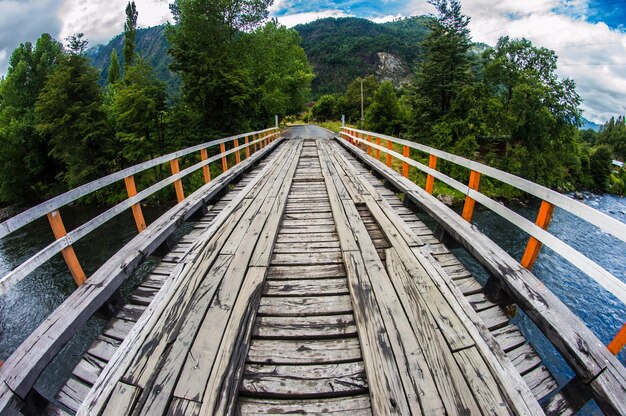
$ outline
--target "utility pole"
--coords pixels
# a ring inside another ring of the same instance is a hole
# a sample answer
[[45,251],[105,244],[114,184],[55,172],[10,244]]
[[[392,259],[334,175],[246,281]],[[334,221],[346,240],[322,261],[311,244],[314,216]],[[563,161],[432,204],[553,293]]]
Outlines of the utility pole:
[[363,128],[364,120],[364,100],[363,81],[365,80],[361,79],[361,128]]

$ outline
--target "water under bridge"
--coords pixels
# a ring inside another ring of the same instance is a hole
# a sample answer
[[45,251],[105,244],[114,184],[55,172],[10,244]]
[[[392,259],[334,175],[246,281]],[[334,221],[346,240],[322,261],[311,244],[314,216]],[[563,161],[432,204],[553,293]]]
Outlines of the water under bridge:
[[[48,216],[56,240],[0,280],[0,288],[6,292],[54,255],[62,254],[78,287],[0,367],[0,414],[160,415],[321,413],[362,415],[572,414],[593,399],[606,414],[626,414],[626,369],[615,357],[626,341],[626,332],[623,328],[608,347],[531,272],[542,245],[547,245],[622,302],[626,301],[626,284],[547,231],[553,210],[558,206],[626,242],[626,225],[568,197],[484,165],[419,144],[374,133],[344,128],[338,137],[317,126],[297,126],[282,132],[274,128],[210,142],[142,163],[70,191],[0,224],[0,238],[41,217]],[[83,354],[52,402],[39,398],[34,385],[42,372],[88,319],[106,306],[110,322]],[[115,216],[131,211],[140,233],[88,278],[72,244]],[[526,312],[576,373],[568,383],[559,387],[537,354],[509,318],[516,307]],[[68,233],[59,213],[63,206],[121,180],[125,183],[129,198]],[[522,259],[514,259],[471,224],[476,201],[531,235]],[[480,192],[480,175],[502,181],[542,200],[536,222],[527,220]],[[144,220],[140,202],[163,188],[174,186],[179,203],[150,225]],[[159,260],[122,305],[113,306],[118,290],[148,256]],[[434,181],[440,181],[466,195],[461,215],[432,196]],[[491,275],[482,286],[450,249],[462,245]],[[133,176],[169,162],[172,175],[138,192]],[[201,171],[205,184],[191,193],[183,185],[184,177]],[[454,164],[470,173],[467,186],[444,173]],[[422,171],[426,178],[424,189],[409,180],[409,169]],[[212,178],[209,164],[221,164],[221,175]],[[178,161],[195,155],[182,171]],[[417,154],[428,158],[428,165],[419,162]],[[425,225],[424,214],[437,226]]]

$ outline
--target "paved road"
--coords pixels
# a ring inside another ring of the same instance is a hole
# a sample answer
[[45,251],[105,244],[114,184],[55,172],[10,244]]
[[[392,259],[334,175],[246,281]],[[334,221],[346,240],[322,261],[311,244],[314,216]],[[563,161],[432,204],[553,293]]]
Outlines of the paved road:
[[332,138],[335,134],[328,130],[318,126],[314,125],[305,125],[303,126],[295,126],[284,132],[283,136],[289,139],[292,138]]

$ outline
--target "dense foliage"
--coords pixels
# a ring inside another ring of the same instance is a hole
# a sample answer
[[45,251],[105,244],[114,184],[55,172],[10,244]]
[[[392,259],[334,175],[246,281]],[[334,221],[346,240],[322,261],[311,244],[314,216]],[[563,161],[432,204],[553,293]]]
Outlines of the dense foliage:
[[[71,36],[64,48],[48,35],[42,35],[35,46],[23,43],[12,55],[6,78],[0,79],[0,141],[3,151],[0,155],[0,203],[20,202],[44,198],[119,169],[180,148],[238,132],[264,128],[273,123],[274,115],[284,116],[301,112],[309,98],[311,81],[314,77],[297,32],[266,20],[269,0],[178,0],[171,5],[177,25],[168,27],[167,33],[171,44],[172,68],[182,79],[182,95],[168,95],[168,86],[160,76],[161,67],[142,57],[142,31],[136,28],[138,13],[133,1],[126,6],[125,34],[105,53],[110,57],[103,73],[93,67],[86,53],[87,41],[82,34]],[[115,199],[117,190],[110,195],[98,195],[108,200]],[[123,55],[123,66],[117,57]]]

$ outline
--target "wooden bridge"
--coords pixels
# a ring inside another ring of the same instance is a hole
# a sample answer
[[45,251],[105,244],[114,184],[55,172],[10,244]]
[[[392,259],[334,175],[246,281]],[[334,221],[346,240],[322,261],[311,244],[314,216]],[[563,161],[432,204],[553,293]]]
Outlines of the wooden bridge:
[[[626,302],[626,284],[547,231],[553,209],[558,206],[626,242],[626,225],[571,199],[523,179],[435,149],[383,135],[345,128],[338,138],[317,126],[300,126],[282,133],[275,128],[205,143],[124,170],[68,192],[0,224],[0,238],[46,215],[57,240],[0,280],[5,292],[53,256],[61,252],[79,288],[37,328],[0,368],[0,414],[177,415],[319,413],[362,415],[573,414],[592,398],[606,414],[626,414],[626,369],[615,357],[626,341],[623,327],[608,348],[531,272],[542,244],[548,246],[621,301]],[[52,402],[41,400],[33,386],[44,369],[90,317],[104,306],[149,255],[160,260],[124,303],[110,314],[109,323],[73,365],[73,371]],[[72,244],[115,216],[131,210],[140,233],[90,277],[85,276]],[[471,224],[475,201],[500,215],[532,236],[519,263]],[[129,198],[76,229],[66,232],[59,209],[73,201],[124,179]],[[508,317],[517,307],[530,316],[577,375],[563,387],[558,385],[535,351]],[[543,200],[535,224],[479,192],[481,174],[504,182]],[[162,188],[174,185],[179,203],[152,224],[145,224],[140,202]],[[461,216],[430,195],[437,179],[467,195]],[[483,287],[447,247],[462,245],[492,276]],[[138,193],[133,175],[169,162],[173,174]],[[468,186],[437,170],[438,161],[465,167],[471,174]],[[194,172],[202,172],[205,185],[186,196],[182,179]],[[410,167],[428,175],[424,190],[407,179]],[[211,179],[210,164],[221,164],[221,175]],[[438,225],[431,229],[420,219],[425,213]],[[419,153],[429,156],[428,167],[414,158]]]

